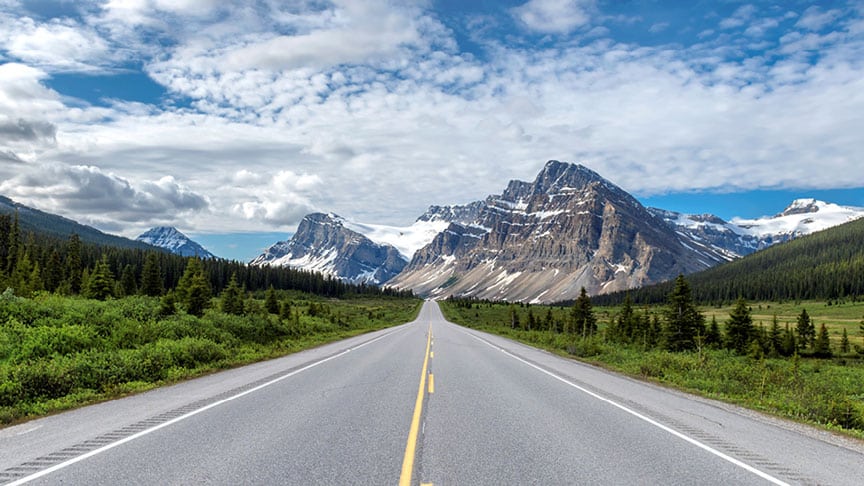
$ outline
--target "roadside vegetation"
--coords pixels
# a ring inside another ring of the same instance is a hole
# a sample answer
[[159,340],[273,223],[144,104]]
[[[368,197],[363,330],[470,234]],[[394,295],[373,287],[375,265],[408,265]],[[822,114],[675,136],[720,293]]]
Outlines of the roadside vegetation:
[[785,417],[810,423],[864,438],[864,303],[850,300],[749,303],[741,299],[726,305],[696,306],[688,282],[679,276],[664,304],[635,306],[627,297],[621,305],[594,308],[589,298],[584,295],[568,306],[513,304],[454,298],[442,302],[442,310],[449,320],[465,326],[497,334],[640,378]]
[[419,311],[421,301],[408,292],[347,283],[318,274],[279,267],[250,267],[238,262],[216,259],[186,258],[155,250],[126,249],[85,244],[74,234],[65,241],[50,236],[20,233],[17,216],[0,215],[0,425],[156,387],[217,370],[275,357],[355,335],[411,321]]

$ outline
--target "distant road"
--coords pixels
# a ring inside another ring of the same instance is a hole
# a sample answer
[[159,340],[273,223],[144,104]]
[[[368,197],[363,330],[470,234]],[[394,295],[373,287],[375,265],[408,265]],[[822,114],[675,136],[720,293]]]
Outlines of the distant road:
[[282,358],[216,374],[136,396],[84,408],[0,430],[0,483],[59,484],[399,484],[552,484],[864,484],[864,444],[731,406],[642,383],[503,339],[445,323],[435,303],[426,303],[417,321]]

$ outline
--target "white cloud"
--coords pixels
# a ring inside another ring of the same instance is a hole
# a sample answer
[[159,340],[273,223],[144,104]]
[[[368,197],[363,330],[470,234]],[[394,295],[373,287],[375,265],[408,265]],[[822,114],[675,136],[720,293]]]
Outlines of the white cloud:
[[102,220],[128,222],[139,224],[171,214],[177,219],[187,213],[205,210],[208,206],[207,198],[194,192],[168,175],[155,181],[144,180],[136,183],[93,166],[53,164],[42,164],[30,168],[0,183],[0,193],[27,204],[61,214],[72,215],[92,221]]
[[815,31],[820,30],[831,23],[842,15],[842,11],[835,9],[824,11],[818,6],[814,5],[806,9],[796,24],[797,27]]
[[[427,10],[407,3],[337,2],[262,3],[253,9],[225,2],[204,4],[198,11],[129,1],[114,1],[87,24],[103,29],[108,15],[126,10],[139,16],[112,33],[111,41],[168,35],[170,47],[144,60],[147,72],[192,107],[122,103],[100,108],[71,103],[44,86],[49,70],[11,63],[0,67],[0,191],[46,209],[108,225],[123,222],[130,237],[142,232],[133,224],[182,217],[185,227],[203,231],[243,231],[289,229],[311,210],[332,211],[360,220],[406,224],[431,204],[465,203],[500,191],[511,178],[531,179],[548,158],[584,163],[627,189],[644,195],[671,191],[772,187],[843,187],[864,181],[860,127],[864,125],[864,33],[853,20],[816,32],[789,31],[764,52],[749,56],[747,48],[782,26],[749,6],[739,8],[724,28],[751,29],[752,38],[722,31],[694,47],[624,45],[608,39],[610,30],[598,31],[596,41],[584,35],[592,26],[593,2],[530,2],[511,12],[533,32],[558,34],[580,29],[579,43],[549,35],[539,47],[470,35],[485,49],[481,57],[457,51],[453,35]],[[152,48],[130,42],[129,48],[138,53]]]
[[591,19],[591,15],[596,3],[592,0],[531,0],[521,6],[511,9],[511,13],[529,30],[542,33],[559,34],[565,34],[588,24]]
[[119,52],[111,47],[97,32],[68,19],[57,19],[47,22],[39,22],[27,17],[18,18],[2,15],[0,19],[0,48],[6,50],[10,55],[31,65],[54,71],[93,71],[102,70],[104,65],[118,59]]
[[745,4],[736,9],[732,16],[721,20],[719,25],[721,29],[731,29],[740,27],[749,23],[756,13],[758,8],[751,4]]

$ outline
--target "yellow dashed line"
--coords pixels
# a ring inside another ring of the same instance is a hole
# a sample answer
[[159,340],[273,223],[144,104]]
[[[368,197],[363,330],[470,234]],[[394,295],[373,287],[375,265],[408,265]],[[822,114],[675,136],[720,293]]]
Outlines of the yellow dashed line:
[[429,375],[429,381],[428,390],[429,394],[433,394],[434,392],[434,376],[431,372]]

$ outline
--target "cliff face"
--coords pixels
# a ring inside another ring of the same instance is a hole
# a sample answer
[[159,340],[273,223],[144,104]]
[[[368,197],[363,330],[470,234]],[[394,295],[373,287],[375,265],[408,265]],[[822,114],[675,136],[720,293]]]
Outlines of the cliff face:
[[503,194],[488,197],[477,211],[477,217],[472,222],[454,222],[428,245],[416,253],[408,266],[388,284],[413,289],[421,295],[440,297],[451,295],[469,295],[484,298],[546,302],[575,298],[583,285],[591,293],[608,292],[673,278],[678,274],[701,270],[726,259],[718,252],[677,234],[671,226],[652,214],[629,194],[583,166],[550,161],[533,182],[511,181]]
[[305,217],[290,240],[276,243],[252,261],[249,265],[263,265],[288,266],[315,271],[341,278],[354,283],[381,284],[391,279],[405,267],[406,263],[394,246],[377,244],[361,234],[347,228],[341,218],[332,214],[313,213]]

